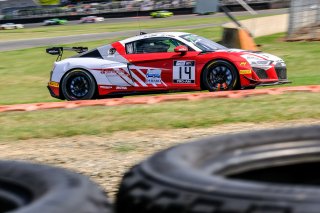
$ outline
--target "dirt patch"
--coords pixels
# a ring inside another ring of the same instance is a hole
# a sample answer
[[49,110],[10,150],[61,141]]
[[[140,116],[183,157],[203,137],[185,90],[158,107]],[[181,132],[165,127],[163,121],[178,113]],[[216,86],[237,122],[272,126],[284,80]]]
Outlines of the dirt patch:
[[320,25],[312,25],[304,27],[303,27],[291,34],[286,40],[287,41],[293,41],[291,42],[298,41],[320,41]]
[[131,132],[118,132],[111,135],[99,136],[81,136],[65,138],[47,139],[36,139],[11,142],[1,142],[0,147],[2,159],[24,160],[57,166],[69,169],[89,176],[109,192],[109,195],[113,198],[117,190],[117,186],[123,174],[127,169],[151,155],[155,152],[177,144],[211,135],[224,134],[264,129],[268,129],[315,124],[320,124],[320,120],[305,120],[293,121],[285,123],[241,123],[230,125],[221,125],[209,128],[195,129],[157,130],[151,130]]

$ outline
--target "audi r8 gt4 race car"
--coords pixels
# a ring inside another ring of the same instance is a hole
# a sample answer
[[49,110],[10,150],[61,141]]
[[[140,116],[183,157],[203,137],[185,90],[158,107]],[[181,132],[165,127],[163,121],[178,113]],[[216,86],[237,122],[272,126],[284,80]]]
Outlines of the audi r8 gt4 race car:
[[[261,52],[248,51],[237,49],[229,49],[210,40],[194,34],[179,32],[165,32],[161,33],[144,34],[112,43],[87,51],[89,49],[82,47],[69,48],[57,47],[48,48],[47,53],[59,56],[51,72],[48,88],[52,96],[61,99],[73,100],[90,99],[108,95],[121,95],[162,91],[193,90],[204,90],[214,91],[252,88],[263,85],[271,85],[288,83],[286,65],[283,60],[273,55]],[[80,54],[63,60],[61,58],[64,50],[74,50]]]
[[150,16],[153,18],[164,18],[173,16],[173,12],[167,11],[157,11],[150,13]]

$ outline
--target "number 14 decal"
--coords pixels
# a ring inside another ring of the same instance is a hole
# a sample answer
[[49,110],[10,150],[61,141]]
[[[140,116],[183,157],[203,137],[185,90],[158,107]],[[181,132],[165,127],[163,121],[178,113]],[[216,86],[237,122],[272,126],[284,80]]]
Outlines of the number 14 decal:
[[195,61],[174,61],[173,68],[173,83],[186,84],[194,84],[195,82]]

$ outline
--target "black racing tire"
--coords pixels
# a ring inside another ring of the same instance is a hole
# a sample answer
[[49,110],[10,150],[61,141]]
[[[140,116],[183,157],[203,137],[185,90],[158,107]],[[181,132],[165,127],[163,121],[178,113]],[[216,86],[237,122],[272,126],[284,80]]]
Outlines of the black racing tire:
[[80,69],[76,69],[69,71],[63,78],[61,86],[61,90],[63,95],[65,99],[70,100],[86,100],[93,99],[95,96],[97,88],[96,82],[94,78],[88,71]]
[[202,140],[174,147],[158,153],[136,166],[126,173],[123,179],[117,196],[116,209],[118,213],[201,213],[320,213],[320,205],[320,126],[297,128],[255,132],[206,138]]
[[212,91],[227,90],[232,90],[239,89],[239,82],[238,72],[236,68],[229,62],[224,60],[216,60],[211,62],[210,62],[203,71],[202,78],[202,82],[205,88],[206,89],[212,92]]
[[107,198],[105,192],[85,176],[62,169],[49,166],[13,161],[0,161],[0,212],[21,213],[112,213],[112,207]]

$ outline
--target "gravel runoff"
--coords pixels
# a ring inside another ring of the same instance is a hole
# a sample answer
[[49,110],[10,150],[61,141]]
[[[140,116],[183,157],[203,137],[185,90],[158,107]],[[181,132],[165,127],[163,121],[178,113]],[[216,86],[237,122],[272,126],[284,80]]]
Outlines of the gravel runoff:
[[16,141],[1,142],[0,147],[1,159],[21,160],[52,165],[69,169],[88,176],[103,187],[113,199],[117,191],[117,187],[122,176],[127,169],[151,155],[157,151],[170,147],[177,144],[211,135],[226,134],[247,131],[252,131],[264,129],[270,129],[315,124],[320,125],[320,119],[310,119],[308,120],[301,120],[282,123],[277,122],[271,123],[244,123],[221,125],[209,128],[196,128],[184,129],[162,130],[152,130],[129,132],[118,132],[103,136],[79,136],[63,138],[47,139],[35,139]]

